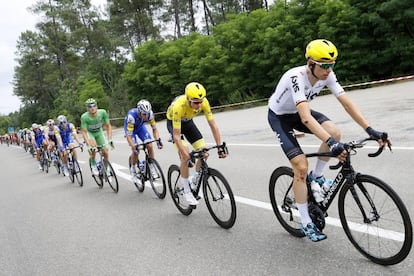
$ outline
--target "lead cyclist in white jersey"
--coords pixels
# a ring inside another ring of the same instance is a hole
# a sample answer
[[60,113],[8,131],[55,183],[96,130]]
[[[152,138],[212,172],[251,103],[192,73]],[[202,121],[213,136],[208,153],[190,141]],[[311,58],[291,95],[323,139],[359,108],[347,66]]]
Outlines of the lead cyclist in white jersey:
[[281,78],[273,94],[269,100],[268,122],[275,133],[285,154],[289,160],[294,171],[293,190],[301,219],[303,233],[314,242],[326,239],[326,235],[313,224],[308,211],[306,177],[322,185],[326,180],[323,176],[323,171],[329,158],[325,157],[318,158],[313,171],[308,174],[308,162],[294,134],[294,130],[315,134],[322,142],[319,151],[324,152],[331,151],[340,161],[344,161],[346,157],[344,146],[340,141],[341,135],[339,128],[326,116],[310,108],[309,102],[317,96],[323,88],[327,87],[338,100],[347,112],[369,135],[377,140],[380,145],[384,143],[381,139],[382,133],[371,128],[359,109],[351,100],[338,82],[333,70],[338,54],[337,49],[333,43],[324,39],[312,40],[307,46],[305,54],[307,61],[306,65],[293,68],[287,71]]

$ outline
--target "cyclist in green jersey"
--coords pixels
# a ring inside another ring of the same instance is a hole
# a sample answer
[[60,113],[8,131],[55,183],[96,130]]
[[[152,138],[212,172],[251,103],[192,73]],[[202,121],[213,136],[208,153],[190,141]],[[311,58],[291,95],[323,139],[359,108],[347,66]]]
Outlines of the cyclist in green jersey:
[[103,130],[103,126],[105,128],[107,133],[108,143],[113,149],[112,134],[112,129],[107,111],[104,109],[98,109],[96,100],[90,97],[86,102],[87,107],[87,111],[81,117],[81,130],[83,138],[88,148],[89,156],[89,160],[91,165],[92,173],[97,176],[99,173],[97,168],[95,159],[96,149],[97,146],[103,146],[102,152],[104,157],[104,162],[109,160],[108,148]]

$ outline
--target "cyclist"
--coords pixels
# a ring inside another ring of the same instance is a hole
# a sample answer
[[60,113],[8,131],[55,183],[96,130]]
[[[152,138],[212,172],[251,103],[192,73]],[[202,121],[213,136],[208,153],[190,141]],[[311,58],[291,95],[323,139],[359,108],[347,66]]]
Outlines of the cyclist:
[[[132,151],[131,158],[131,173],[134,182],[139,180],[135,178],[136,176],[136,172],[140,170],[136,168],[137,163],[139,159],[138,153],[135,146],[138,144],[137,135],[140,140],[145,142],[153,139],[145,126],[148,122],[151,126],[154,138],[157,140],[157,145],[158,149],[162,149],[163,145],[160,139],[158,130],[156,126],[156,123],[150,102],[144,99],[142,99],[137,103],[137,107],[129,110],[125,118],[124,123],[124,128],[125,136],[130,147]],[[149,157],[155,158],[154,150],[151,142],[148,146]],[[156,177],[156,172],[153,166],[153,164],[149,164],[150,169],[152,174]]]
[[32,139],[31,139],[33,147],[36,151],[36,159],[38,163],[39,170],[42,170],[42,165],[40,162],[40,147],[43,146],[44,150],[47,151],[48,144],[45,138],[45,134],[41,128],[37,123],[33,123],[32,126],[32,130],[31,135]]
[[340,141],[341,135],[339,128],[326,116],[310,108],[309,102],[316,97],[325,86],[333,93],[347,112],[369,135],[377,140],[383,146],[381,138],[382,134],[371,127],[357,106],[353,103],[339,83],[333,70],[338,54],[336,46],[331,42],[325,39],[312,40],[307,46],[305,53],[306,65],[293,68],[284,73],[269,101],[268,122],[275,133],[285,154],[291,163],[294,172],[293,189],[302,224],[301,228],[304,234],[313,241],[324,240],[327,236],[323,233],[313,224],[308,211],[306,178],[321,185],[325,182],[332,183],[332,180],[326,180],[323,175],[324,168],[329,159],[324,157],[317,160],[314,170],[308,174],[308,162],[294,134],[294,129],[316,135],[322,142],[319,151],[325,152],[330,150],[340,161],[344,161],[346,157],[344,146]]
[[[185,94],[176,97],[170,105],[167,112],[167,128],[172,137],[173,142],[177,147],[180,157],[180,168],[181,180],[184,190],[184,199],[191,205],[197,205],[198,202],[191,192],[189,184],[189,172],[188,163],[190,158],[187,144],[181,135],[183,135],[196,151],[204,147],[205,147],[205,141],[201,133],[193,121],[193,117],[202,111],[203,111],[211,130],[215,141],[217,145],[222,145],[219,129],[213,117],[209,102],[206,97],[206,90],[199,82],[191,82],[185,86]],[[223,149],[219,148],[218,153],[220,158],[225,158],[226,154]],[[196,172],[198,173],[200,169],[200,160],[198,160],[196,166]]]
[[[52,150],[55,146],[59,148],[58,149],[60,154],[64,149],[59,131],[60,130],[56,127],[53,119],[48,119],[47,124],[47,125],[44,130],[45,134],[46,141],[48,145],[48,152],[47,150],[48,157],[53,159],[56,157],[52,156],[51,150],[53,152]],[[63,175],[68,176],[69,175],[68,171],[64,167]]]
[[[74,147],[74,139],[75,139],[79,146],[82,147],[84,143],[81,143],[79,138],[77,134],[75,126],[71,123],[67,122],[67,118],[63,115],[58,115],[57,119],[59,123],[58,128],[64,148],[68,148],[70,149]],[[68,159],[67,152],[63,150],[62,155],[62,159],[64,170],[68,171]],[[77,159],[77,155],[76,150],[73,150],[73,156],[76,160]]]
[[[103,131],[103,127],[105,127],[107,134],[108,143],[113,147],[112,136],[112,129],[107,111],[104,109],[98,109],[97,103],[95,99],[91,98],[86,100],[87,110],[81,117],[81,130],[83,138],[88,148],[89,156],[89,160],[91,167],[93,175],[99,175],[95,159],[96,151],[96,146],[102,146],[102,151],[105,163],[109,160],[109,155],[106,141],[105,136]],[[106,174],[110,175],[110,171],[108,169]]]

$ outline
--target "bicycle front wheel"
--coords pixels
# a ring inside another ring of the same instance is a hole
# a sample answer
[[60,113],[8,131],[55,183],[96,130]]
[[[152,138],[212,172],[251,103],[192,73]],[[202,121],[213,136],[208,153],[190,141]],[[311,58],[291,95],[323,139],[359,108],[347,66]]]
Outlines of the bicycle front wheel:
[[89,163],[90,169],[92,176],[99,188],[103,188],[103,176],[101,172],[100,171],[99,175],[94,175],[92,171],[92,167],[90,161]]
[[117,177],[113,168],[109,161],[108,160],[104,170],[104,178],[105,180],[110,186],[115,193],[118,193],[119,189],[119,185],[118,182]]
[[148,158],[148,160],[147,165],[148,163],[147,171],[148,177],[153,190],[157,197],[161,199],[165,198],[166,192],[166,187],[165,178],[163,174],[162,170],[159,164],[156,160],[152,158]]
[[297,208],[293,191],[293,170],[288,167],[279,167],[273,171],[270,179],[269,186],[269,194],[271,203],[274,213],[282,227],[287,231],[294,236],[299,237],[304,237],[303,233],[300,229],[301,225],[301,221],[299,213]]
[[233,193],[230,186],[224,176],[220,172],[212,168],[208,168],[208,175],[205,175],[203,181],[203,193],[207,207],[209,211],[215,222],[223,228],[227,229],[231,228],[234,224],[236,220],[236,205]]
[[[142,193],[144,191],[145,187],[145,180],[142,180],[141,177],[141,173],[135,173],[135,177],[132,178],[132,181],[138,190],[138,191]],[[131,157],[130,155],[128,160],[129,164],[129,170],[131,171],[132,162]]]
[[410,252],[412,244],[412,226],[410,218],[406,208],[399,197],[392,188],[382,181],[374,177],[366,175],[358,175],[353,185],[346,183],[340,191],[338,205],[340,218],[344,231],[351,242],[357,249],[361,253],[373,262],[383,265],[391,265],[396,264],[404,260]]
[[183,214],[188,216],[192,213],[193,207],[192,207],[188,204],[184,198],[184,189],[182,184],[180,180],[180,168],[176,165],[171,165],[168,170],[168,184],[170,193],[173,201],[178,210]]
[[76,178],[77,182],[81,188],[83,185],[83,178],[81,169],[79,164],[77,160],[75,159],[74,158],[72,165],[72,169],[70,174]]

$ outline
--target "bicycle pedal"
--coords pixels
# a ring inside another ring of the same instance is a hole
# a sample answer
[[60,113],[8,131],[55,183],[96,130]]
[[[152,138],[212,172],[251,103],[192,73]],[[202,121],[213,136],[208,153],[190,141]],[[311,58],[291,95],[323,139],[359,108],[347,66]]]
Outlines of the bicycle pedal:
[[198,195],[194,197],[197,199],[195,200],[200,200],[201,198],[202,197]]

